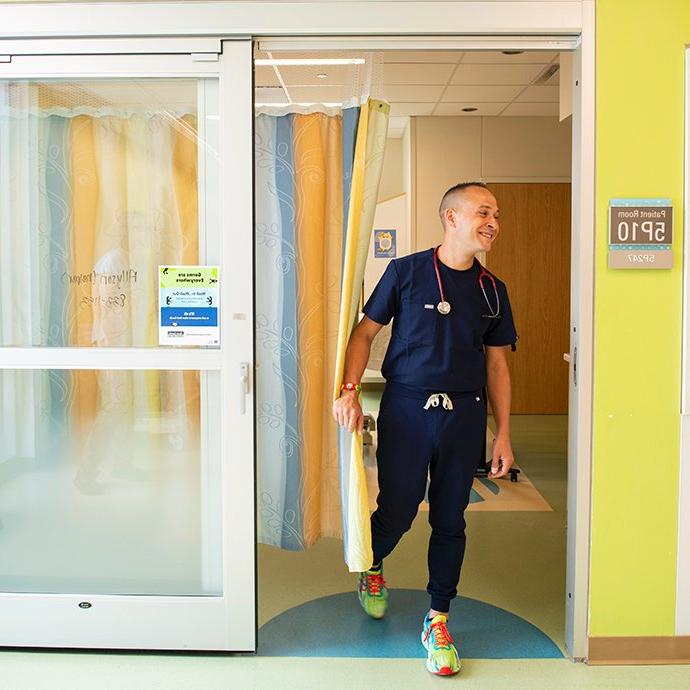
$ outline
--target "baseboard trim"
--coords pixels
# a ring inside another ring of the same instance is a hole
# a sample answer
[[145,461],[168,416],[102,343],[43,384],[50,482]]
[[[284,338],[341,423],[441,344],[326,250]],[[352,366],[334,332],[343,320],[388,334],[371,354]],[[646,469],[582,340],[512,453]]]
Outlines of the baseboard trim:
[[690,636],[653,636],[641,637],[589,637],[589,646],[588,663],[592,665],[643,664],[690,664]]

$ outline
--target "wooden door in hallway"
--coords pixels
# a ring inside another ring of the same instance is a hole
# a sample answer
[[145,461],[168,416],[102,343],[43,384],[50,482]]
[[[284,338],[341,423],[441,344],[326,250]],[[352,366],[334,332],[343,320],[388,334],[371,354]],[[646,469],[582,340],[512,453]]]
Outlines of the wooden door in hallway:
[[570,236],[571,232],[571,183],[490,183],[489,187],[497,198],[500,211],[500,231],[496,244],[486,256],[486,266],[507,284],[519,339],[516,352],[509,355],[513,393],[512,413],[517,414],[566,414],[568,409],[568,365],[563,359],[563,353],[569,352]]

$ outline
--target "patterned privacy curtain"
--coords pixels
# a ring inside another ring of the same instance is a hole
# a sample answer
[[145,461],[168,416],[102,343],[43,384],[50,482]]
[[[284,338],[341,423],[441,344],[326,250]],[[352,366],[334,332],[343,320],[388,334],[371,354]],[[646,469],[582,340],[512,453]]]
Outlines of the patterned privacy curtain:
[[[346,348],[352,331],[358,319],[358,305],[372,229],[384,156],[389,107],[382,102],[373,101],[363,113],[358,127],[345,236],[342,289],[341,293],[337,353],[332,399],[338,397],[343,374]],[[339,459],[345,560],[351,572],[361,572],[371,567],[373,556],[371,542],[369,503],[363,459],[363,437],[339,427]]]
[[[113,109],[69,104],[50,84],[0,81],[0,343],[4,346],[157,346],[157,264],[198,263],[196,116],[190,112],[173,115],[162,107],[148,112],[118,112]],[[198,374],[194,372],[69,371],[52,370],[40,376],[20,371],[0,371],[0,402],[3,411],[0,434],[5,442],[0,458],[37,456],[36,438],[84,438],[80,466],[88,475],[91,463],[101,462],[103,453],[115,452],[114,438],[135,419],[150,430],[165,417],[170,426],[189,429],[198,426]]]
[[[348,472],[339,453],[338,432],[332,417],[333,381],[339,342],[344,324],[341,312],[343,300],[358,302],[366,250],[359,261],[351,261],[353,236],[358,250],[370,233],[373,216],[361,210],[375,204],[381,168],[370,163],[365,177],[358,172],[367,161],[383,160],[389,107],[380,101],[370,100],[360,108],[349,108],[335,114],[322,113],[273,115],[260,113],[256,119],[256,218],[258,498],[259,542],[293,550],[305,549],[322,536],[346,537],[353,524],[349,519],[352,485],[341,480]],[[367,505],[365,483],[355,487],[355,502]]]

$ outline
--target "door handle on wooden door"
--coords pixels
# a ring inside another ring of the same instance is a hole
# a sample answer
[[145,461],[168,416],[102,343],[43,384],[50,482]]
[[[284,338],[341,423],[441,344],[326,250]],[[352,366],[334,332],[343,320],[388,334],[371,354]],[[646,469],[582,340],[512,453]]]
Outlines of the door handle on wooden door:
[[250,387],[249,376],[250,367],[248,362],[240,362],[240,375],[239,379],[240,385],[240,414],[243,415],[246,413],[246,397],[249,392]]

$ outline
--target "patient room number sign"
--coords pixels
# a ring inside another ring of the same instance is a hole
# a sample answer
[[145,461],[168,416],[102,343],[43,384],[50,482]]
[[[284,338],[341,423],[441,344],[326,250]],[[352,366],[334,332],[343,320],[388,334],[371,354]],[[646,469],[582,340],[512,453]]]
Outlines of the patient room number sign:
[[672,243],[673,239],[673,208],[670,198],[658,198],[646,199],[634,198],[632,199],[611,199],[609,209],[609,268],[654,268],[661,269],[673,267]]
[[159,266],[159,345],[189,345],[219,347],[219,270],[217,266]]

